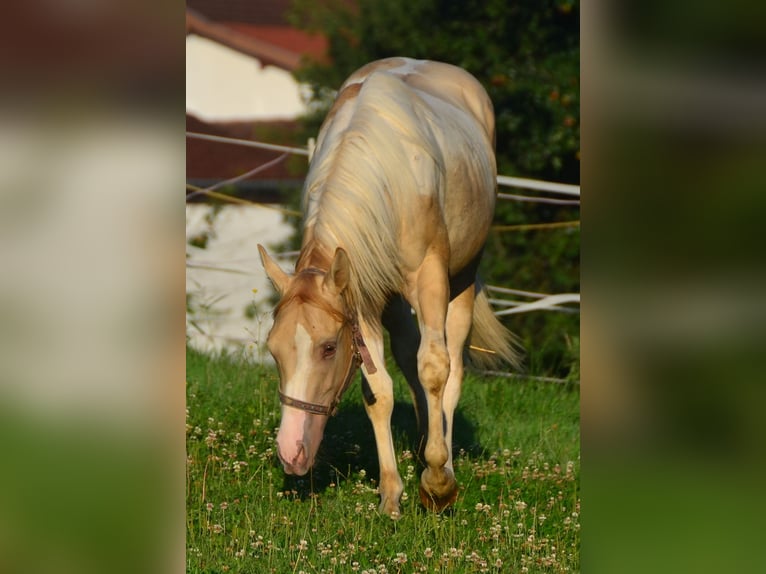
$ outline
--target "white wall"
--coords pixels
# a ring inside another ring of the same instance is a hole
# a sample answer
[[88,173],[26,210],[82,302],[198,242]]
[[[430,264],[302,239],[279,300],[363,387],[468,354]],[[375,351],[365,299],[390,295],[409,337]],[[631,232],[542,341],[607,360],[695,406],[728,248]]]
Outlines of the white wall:
[[[272,323],[271,318],[272,305],[267,301],[273,289],[262,267],[257,249],[257,243],[264,244],[271,254],[276,255],[269,245],[286,240],[292,231],[280,212],[265,206],[224,206],[214,219],[212,229],[206,218],[213,208],[202,204],[187,204],[186,209],[187,262],[186,289],[191,299],[192,312],[188,313],[186,327],[189,345],[204,351],[245,349],[250,357],[256,360],[271,360],[263,345]],[[188,244],[188,239],[203,232],[213,230],[205,250]],[[253,302],[259,308],[254,318],[245,317],[245,308]],[[293,262],[281,262],[285,271],[292,271]]]
[[290,73],[272,66],[261,67],[259,61],[215,42],[195,35],[187,35],[186,40],[186,110],[205,121],[224,121],[258,119],[293,118],[303,113],[305,108],[300,97],[301,89]]

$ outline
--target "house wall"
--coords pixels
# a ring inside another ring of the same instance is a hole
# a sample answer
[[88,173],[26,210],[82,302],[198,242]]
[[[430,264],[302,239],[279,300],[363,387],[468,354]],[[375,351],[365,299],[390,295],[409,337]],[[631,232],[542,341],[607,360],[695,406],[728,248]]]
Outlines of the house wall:
[[272,66],[262,67],[258,60],[210,40],[194,35],[188,35],[186,39],[186,108],[188,112],[206,121],[226,121],[260,119],[295,118],[306,110],[301,98],[301,88],[289,72]]
[[[247,206],[227,205],[217,209],[209,205],[186,205],[187,263],[186,281],[187,301],[187,342],[193,347],[209,352],[243,349],[253,360],[270,360],[263,344],[272,323],[270,297],[273,291],[259,260],[257,244],[273,245],[285,240],[294,230],[281,213],[261,206]],[[304,112],[299,86],[290,73],[273,66],[262,67],[258,60],[200,36],[188,35],[186,41],[186,111],[204,122],[251,121],[295,118]],[[196,247],[188,240],[202,233],[210,235],[205,248]],[[252,159],[250,163],[243,162],[242,171],[258,165],[258,154],[250,148],[243,148]],[[246,312],[254,304],[256,313]]]
[[[197,349],[208,352],[244,350],[249,357],[258,361],[271,360],[264,343],[272,324],[270,297],[273,293],[273,288],[263,269],[257,249],[259,243],[264,244],[273,256],[279,253],[272,247],[289,237],[293,229],[279,212],[263,206],[223,206],[217,213],[211,205],[186,205],[187,264],[186,275],[187,309],[186,331],[188,344]],[[190,238],[204,233],[210,236],[205,249],[191,245]],[[284,270],[292,270],[294,261],[282,261]],[[248,313],[247,308],[254,305],[253,312]]]

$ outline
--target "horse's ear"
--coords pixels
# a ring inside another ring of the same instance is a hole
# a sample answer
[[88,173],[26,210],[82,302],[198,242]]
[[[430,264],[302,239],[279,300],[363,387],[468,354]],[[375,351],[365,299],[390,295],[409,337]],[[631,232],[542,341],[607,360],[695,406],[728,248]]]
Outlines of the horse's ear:
[[346,251],[342,248],[338,247],[335,252],[331,266],[324,280],[324,286],[336,294],[340,294],[348,285],[350,276],[350,263]]
[[268,276],[280,295],[283,294],[286,288],[290,277],[268,254],[264,247],[258,243],[258,248],[262,264]]

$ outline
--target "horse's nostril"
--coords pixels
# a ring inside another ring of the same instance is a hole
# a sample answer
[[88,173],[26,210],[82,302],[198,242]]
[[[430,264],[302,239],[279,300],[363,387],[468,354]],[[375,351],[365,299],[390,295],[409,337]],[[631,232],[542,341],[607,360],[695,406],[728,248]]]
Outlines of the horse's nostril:
[[298,464],[300,459],[305,457],[305,446],[303,442],[301,441],[297,441],[296,444],[298,446],[298,450],[292,462],[292,464]]

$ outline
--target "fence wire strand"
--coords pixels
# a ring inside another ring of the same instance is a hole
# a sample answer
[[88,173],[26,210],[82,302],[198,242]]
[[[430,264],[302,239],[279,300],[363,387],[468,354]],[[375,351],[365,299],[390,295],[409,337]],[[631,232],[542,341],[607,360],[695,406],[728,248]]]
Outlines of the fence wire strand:
[[227,185],[233,184],[253,176],[261,172],[282,162],[288,157],[289,153],[283,153],[283,154],[274,159],[244,173],[234,177],[220,181],[211,186],[203,189],[199,188],[192,193],[186,196],[187,201],[191,198],[199,195],[203,195]]
[[[541,191],[545,191],[580,197],[580,187],[575,185],[501,175],[497,175],[498,185]],[[234,145],[285,152],[310,157],[312,150],[297,147],[272,144],[251,140],[246,140],[187,131],[186,136],[190,138]]]
[[[192,132],[186,132],[186,137],[220,143],[283,152],[280,156],[247,172],[229,179],[223,180],[207,188],[187,184],[186,188],[192,191],[186,199],[201,195],[236,204],[254,206],[275,210],[291,216],[302,217],[302,213],[292,210],[271,205],[259,203],[214,191],[221,187],[244,180],[284,160],[289,153],[311,157],[311,144],[308,149]],[[572,293],[552,295],[495,286],[485,286],[489,290],[497,293],[529,297],[538,300],[530,302],[496,299],[491,299],[494,304],[505,308],[494,312],[499,316],[514,314],[537,310],[546,310],[573,313],[579,313],[579,309],[560,306],[566,303],[580,303],[580,295]],[[580,186],[539,180],[498,175],[497,179],[498,185],[580,197]],[[580,220],[559,222],[492,226],[494,231],[521,231],[579,227]],[[498,193],[497,198],[517,201],[579,206],[580,199],[564,199],[503,193]],[[207,266],[186,262],[189,267],[203,268]],[[238,272],[234,270],[219,267],[216,271]]]

